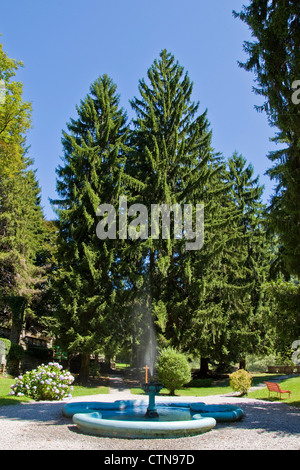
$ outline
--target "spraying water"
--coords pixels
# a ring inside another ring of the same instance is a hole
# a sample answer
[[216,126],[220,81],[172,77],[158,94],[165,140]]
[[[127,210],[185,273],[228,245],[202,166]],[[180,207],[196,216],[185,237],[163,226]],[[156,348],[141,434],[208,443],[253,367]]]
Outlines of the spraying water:
[[144,361],[143,359],[144,365],[149,365],[149,371],[151,376],[153,377],[157,355],[157,345],[155,332],[152,317],[150,320],[149,318],[148,335],[148,339],[146,343],[146,347],[144,357]]

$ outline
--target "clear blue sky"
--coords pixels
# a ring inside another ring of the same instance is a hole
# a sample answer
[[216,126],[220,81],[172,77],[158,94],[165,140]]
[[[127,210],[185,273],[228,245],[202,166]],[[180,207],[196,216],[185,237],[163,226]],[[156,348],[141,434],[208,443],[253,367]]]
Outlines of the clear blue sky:
[[137,0],[11,0],[2,3],[0,11],[0,40],[8,57],[24,61],[24,67],[16,76],[24,84],[24,99],[31,101],[33,105],[33,128],[28,135],[28,142],[42,193],[42,203],[46,219],[54,218],[48,198],[56,198],[56,170],[62,156],[61,133],[71,117],[76,118],[75,107],[89,91],[90,84],[100,75],[107,73],[118,86],[122,106],[127,109],[130,118],[131,112],[128,100],[138,95],[138,80],[146,76],[146,71],[164,48],[171,52],[188,73],[194,84],[193,99],[200,102],[200,111],[208,110],[208,116],[213,132],[213,147],[227,158],[235,151],[242,154],[253,166],[266,188],[264,198],[267,203],[274,186],[264,174],[271,164],[266,155],[276,147],[269,140],[275,133],[269,126],[265,114],[258,114],[253,104],[261,104],[260,98],[252,92],[254,75],[238,67],[237,61],[246,59],[242,48],[243,40],[250,40],[250,33],[246,25],[232,16],[232,9],[239,11],[248,0]]

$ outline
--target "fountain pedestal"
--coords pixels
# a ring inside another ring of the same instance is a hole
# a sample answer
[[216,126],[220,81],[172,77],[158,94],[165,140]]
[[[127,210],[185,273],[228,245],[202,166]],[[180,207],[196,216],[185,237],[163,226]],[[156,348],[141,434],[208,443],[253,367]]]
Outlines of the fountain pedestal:
[[147,382],[143,384],[142,383],[142,387],[145,392],[145,393],[149,395],[149,402],[146,414],[144,415],[150,418],[158,418],[159,416],[156,408],[155,401],[155,396],[158,395],[163,386],[162,384],[154,382]]

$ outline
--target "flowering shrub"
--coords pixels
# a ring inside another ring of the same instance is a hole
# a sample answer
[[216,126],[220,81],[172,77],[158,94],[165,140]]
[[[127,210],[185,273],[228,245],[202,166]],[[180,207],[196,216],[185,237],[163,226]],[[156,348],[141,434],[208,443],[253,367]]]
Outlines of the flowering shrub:
[[49,362],[48,366],[43,364],[36,369],[27,372],[23,375],[21,375],[15,379],[16,383],[12,385],[10,395],[21,396],[26,396],[38,400],[60,400],[66,397],[70,397],[73,390],[72,384],[75,378],[67,371],[62,371],[63,367],[57,363]]

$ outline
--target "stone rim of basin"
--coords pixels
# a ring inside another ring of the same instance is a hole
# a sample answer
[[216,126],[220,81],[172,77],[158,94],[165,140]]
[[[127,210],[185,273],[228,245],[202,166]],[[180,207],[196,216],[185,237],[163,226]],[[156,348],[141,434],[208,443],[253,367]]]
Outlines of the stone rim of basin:
[[[156,404],[158,412],[163,408],[172,411],[178,412],[182,409],[190,410],[191,414],[190,419],[174,420],[166,421],[150,418],[140,420],[132,418],[126,420],[126,412],[128,409],[128,417],[130,411],[137,409],[147,409],[147,402],[143,400],[118,400],[114,402],[77,402],[66,404],[63,409],[64,416],[71,417],[81,432],[109,437],[144,438],[175,437],[181,437],[194,435],[209,431],[215,426],[217,422],[231,422],[240,420],[244,415],[242,408],[231,405],[207,405],[201,402],[192,403],[190,402],[161,402]],[[121,410],[124,413],[121,419],[114,419],[113,414]],[[112,412],[112,419],[106,414]],[[107,416],[102,417],[102,414]]]

